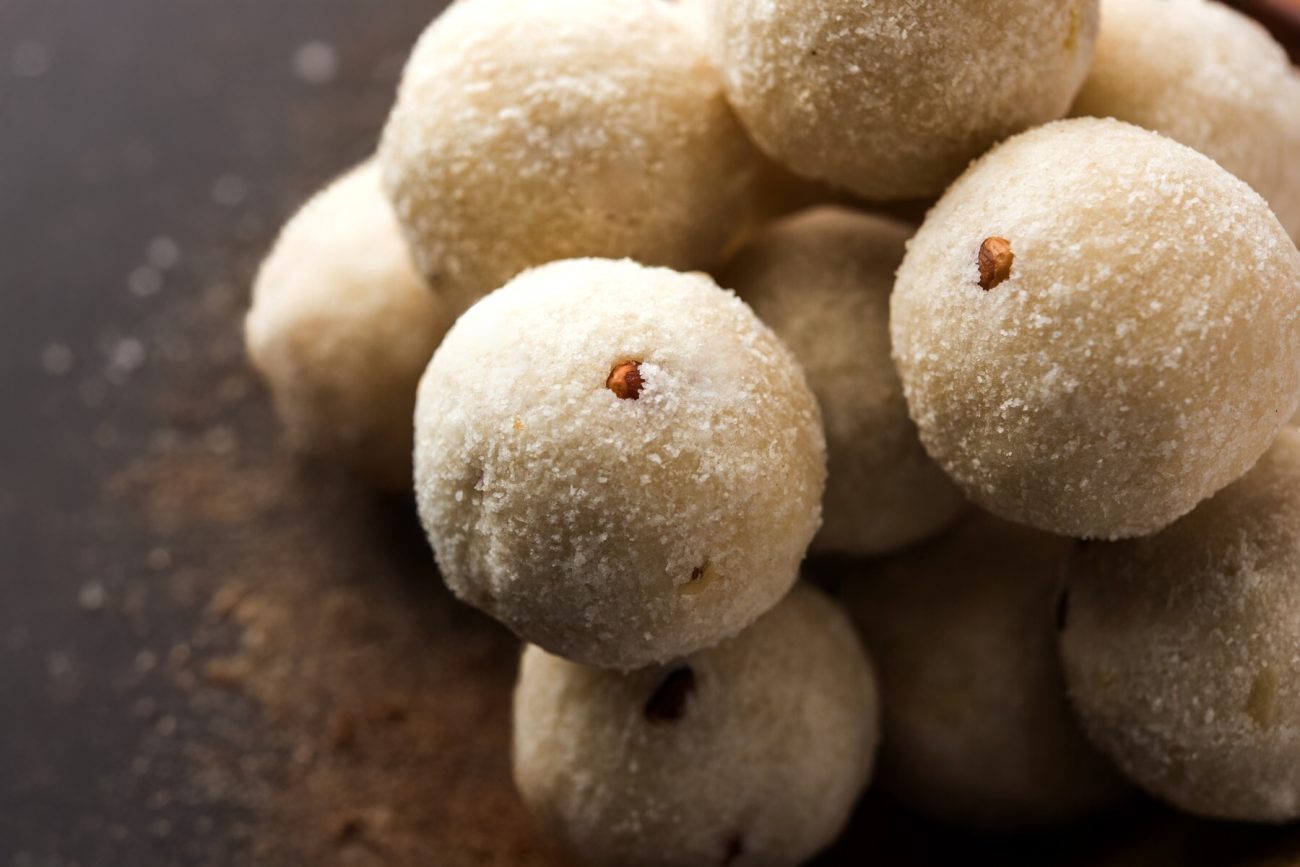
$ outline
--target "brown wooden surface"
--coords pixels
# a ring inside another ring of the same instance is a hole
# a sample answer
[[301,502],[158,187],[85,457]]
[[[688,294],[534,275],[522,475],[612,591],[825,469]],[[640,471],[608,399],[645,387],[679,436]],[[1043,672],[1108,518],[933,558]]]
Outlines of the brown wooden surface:
[[[443,591],[407,501],[376,498],[330,467],[296,461],[284,451],[265,396],[246,368],[237,329],[252,269],[282,220],[311,190],[371,150],[404,54],[441,2],[424,0],[0,0],[0,389],[5,415],[0,431],[0,865],[563,864],[566,860],[535,833],[507,779],[508,696],[517,650],[512,638]],[[979,838],[939,829],[874,800],[823,864],[1300,864],[1298,832],[1195,823],[1141,802],[1111,821],[1014,840]]]

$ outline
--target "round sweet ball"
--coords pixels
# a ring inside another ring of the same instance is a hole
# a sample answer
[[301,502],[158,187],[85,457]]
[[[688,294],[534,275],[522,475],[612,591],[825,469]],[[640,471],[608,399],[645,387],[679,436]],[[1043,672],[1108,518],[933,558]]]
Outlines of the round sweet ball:
[[931,536],[952,521],[963,507],[964,497],[925,453],[907,410],[900,382],[890,357],[889,295],[912,228],[895,221],[834,207],[821,207],[772,223],[740,249],[718,276],[721,283],[735,290],[791,349],[802,366],[822,411],[826,431],[829,473],[823,505],[823,525],[812,545],[814,550],[866,556],[886,553]]
[[1109,763],[1088,744],[1069,709],[1057,655],[1055,618],[1062,562],[1073,542],[976,513],[933,543],[900,556],[864,566],[845,583],[846,602],[874,656],[881,686],[883,743],[879,775],[881,785],[900,800],[943,821],[1002,831],[1067,821],[1110,806],[1123,797],[1124,785]]
[[675,7],[688,30],[698,38],[703,39],[707,36],[707,0],[666,0]]
[[647,263],[685,269],[712,265],[746,213],[757,157],[726,101],[719,76],[698,37],[689,32],[683,12],[663,0],[476,0],[454,4],[423,34],[410,59],[380,147],[386,182],[422,270],[459,311],[528,267],[575,256],[628,257]]
[[715,867],[726,864],[794,865],[802,863],[837,838],[870,774],[878,735],[878,703],[870,664],[844,612],[822,594],[801,584],[779,605],[734,639],[665,666],[650,667],[625,675],[574,664],[532,646],[525,651],[514,699],[514,777],[524,799],[547,827],[588,864],[615,867]]
[[412,417],[419,378],[452,319],[437,295],[426,286],[411,262],[404,238],[382,189],[377,165],[370,161],[343,176],[318,195],[288,222],[262,266],[253,285],[252,305],[245,322],[245,339],[252,362],[269,386],[278,412],[295,446],[353,467],[382,487],[404,491],[411,487]]
[[1159,530],[1250,469],[1300,402],[1300,253],[1259,195],[1212,160],[1163,136],[1113,120],[1079,119],[1051,124],[1007,141],[978,162],[942,197],[912,241],[899,273],[890,311],[894,351],[912,416],[927,450],[975,502],[1002,517],[1065,535],[1102,538],[1137,536]]
[[1285,184],[1285,192],[1269,201],[1282,224],[1289,230],[1294,241],[1300,246],[1300,68],[1292,67],[1290,74],[1290,90],[1292,94],[1292,105],[1297,107],[1289,116],[1291,130],[1288,140],[1292,156],[1287,163],[1289,176]]
[[1300,174],[1290,166],[1300,158],[1300,89],[1285,51],[1258,22],[1214,0],[1102,0],[1102,24],[1096,47],[1094,63],[1073,107],[1073,114],[1116,118],[1162,133],[1215,159],[1219,164],[1248,183],[1268,201],[1293,235],[1300,236]]
[[818,408],[794,357],[744,303],[705,276],[644,267],[630,261],[569,260],[530,270],[479,303],[459,320],[435,355],[422,382],[416,416],[417,503],[444,578],[457,595],[500,620],[526,640],[585,664],[626,669],[665,661],[712,645],[750,624],[788,591],[818,523],[826,473],[824,440]]
[[1162,532],[1144,539],[1079,545],[1068,562],[1068,617],[1060,640],[1070,695],[1091,737],[1131,779],[1158,797],[1183,810],[1214,818],[1283,823],[1300,818],[1300,632],[1300,432],[1289,428],[1247,475]]
[[912,2],[864,3],[859,0],[712,0],[706,21],[709,43],[736,111],[761,149],[799,174],[843,187],[869,199],[904,199],[937,195],[970,161],[1007,136],[1065,115],[1087,71],[1098,23],[1098,0],[969,0],[941,3]]

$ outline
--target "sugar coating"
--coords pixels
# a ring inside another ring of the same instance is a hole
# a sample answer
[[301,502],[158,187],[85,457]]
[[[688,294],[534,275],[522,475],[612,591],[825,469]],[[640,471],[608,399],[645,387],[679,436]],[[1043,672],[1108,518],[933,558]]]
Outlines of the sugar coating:
[[[1079,119],[1048,125],[1008,141],[975,164],[941,199],[910,243],[892,299],[893,348],[911,412],[927,450],[976,503],[1008,519],[1067,535],[1108,538],[1154,533],[1245,472],[1266,449],[1280,425],[1294,413],[1300,393],[1300,255],[1262,198],[1208,158],[1157,134],[1112,120]],[[980,287],[979,249],[991,236],[1006,239],[1015,255],[1009,280],[986,291]]]
[[1074,114],[1116,118],[1159,132],[1210,156],[1247,183],[1268,200],[1293,237],[1300,237],[1300,108],[1300,87],[1285,51],[1258,22],[1214,0],[1102,0],[1103,16],[1093,66],[1072,110]]
[[795,865],[803,862],[836,838],[869,777],[878,736],[878,702],[870,664],[845,614],[821,593],[800,584],[774,609],[734,639],[668,666],[657,666],[623,675],[571,663],[530,646],[525,652],[514,700],[514,775],[521,793],[534,812],[588,864],[659,867],[714,867],[725,864]]
[[[1289,174],[1284,186],[1285,192],[1278,195],[1270,202],[1283,225],[1288,228],[1294,241],[1300,246],[1300,151],[1300,120],[1300,108],[1295,108],[1295,103],[1300,97],[1292,96],[1293,109],[1287,116],[1290,123],[1290,132],[1288,139],[1291,155],[1285,164]],[[1293,66],[1290,71],[1290,82],[1289,89],[1292,94],[1300,94],[1300,68]]]
[[931,544],[875,564],[865,564],[845,587],[845,602],[873,653],[881,681],[883,743],[880,761],[880,784],[901,800],[943,821],[1000,830],[1064,821],[1110,806],[1122,797],[1123,785],[1114,770],[1086,741],[1070,711],[1057,657],[1054,611],[1060,590],[1060,570],[1071,541],[976,513]]
[[871,199],[904,199],[938,194],[970,161],[1007,136],[1065,115],[1087,71],[1098,22],[1098,0],[897,0],[887,3],[864,3],[859,0],[710,0],[706,20],[711,50],[723,72],[728,93],[743,123],[763,150],[801,175],[835,184]]
[[707,37],[707,25],[706,21],[708,0],[665,0],[674,6],[688,30],[702,40]]
[[382,189],[377,165],[367,161],[319,193],[288,222],[260,269],[253,287],[253,302],[245,322],[245,338],[253,364],[268,383],[278,412],[293,442],[302,449],[328,456],[361,471],[381,486],[402,491],[411,485],[412,417],[418,380],[452,319],[438,296],[425,285],[411,262],[405,241]]
[[[741,227],[731,240],[730,253],[771,220],[817,204],[847,201],[849,197],[844,192],[794,174],[781,165],[755,150],[756,165],[752,181],[751,203]],[[677,12],[688,31],[701,41],[707,38],[706,16],[708,0],[665,0]]]
[[1180,809],[1214,818],[1282,822],[1300,818],[1300,615],[1300,431],[1287,428],[1251,472],[1157,536],[1119,543],[1082,545],[1069,562],[1068,623],[1060,638],[1070,695],[1090,735],[1136,783]]
[[[547,650],[587,664],[624,669],[660,662],[712,645],[752,622],[787,592],[818,524],[826,472],[824,439],[818,407],[793,356],[745,304],[704,275],[645,268],[630,261],[572,260],[531,269],[469,310],[449,332],[422,381],[416,416],[417,503],[444,577],[455,593]],[[605,382],[617,364],[638,361],[644,384],[636,400],[618,398]]]
[[826,429],[829,474],[823,505],[823,523],[812,549],[856,555],[880,554],[911,544],[937,532],[955,518],[965,502],[961,494],[925,453],[908,413],[901,385],[890,356],[889,297],[911,228],[896,221],[833,207],[811,209],[768,226],[739,251],[719,274],[720,283],[734,289],[795,353],[819,402]]
[[712,263],[745,214],[757,158],[725,99],[720,79],[698,38],[687,31],[681,12],[662,0],[475,0],[453,4],[422,36],[411,57],[380,147],[385,179],[422,270],[459,311],[529,266],[579,256],[629,257],[651,264],[693,269]]

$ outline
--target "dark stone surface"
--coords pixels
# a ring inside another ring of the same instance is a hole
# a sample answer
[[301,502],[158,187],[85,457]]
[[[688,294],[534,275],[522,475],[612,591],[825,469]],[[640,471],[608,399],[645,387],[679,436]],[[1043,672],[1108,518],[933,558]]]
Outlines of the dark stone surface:
[[[232,863],[241,859],[238,832],[218,846],[210,830],[254,820],[199,794],[184,796],[190,766],[179,741],[200,739],[206,720],[167,676],[169,656],[185,655],[214,582],[223,541],[219,535],[187,544],[146,525],[112,483],[136,461],[178,440],[206,440],[219,452],[237,437],[268,453],[276,448],[276,429],[261,395],[227,411],[218,390],[248,390],[237,329],[251,269],[281,221],[311,189],[372,150],[405,53],[441,3],[412,0],[0,0],[0,393],[5,403],[0,431],[0,865]],[[301,46],[317,42],[333,47],[338,70],[328,83],[314,83],[294,64]],[[223,716],[262,724],[233,699]]]

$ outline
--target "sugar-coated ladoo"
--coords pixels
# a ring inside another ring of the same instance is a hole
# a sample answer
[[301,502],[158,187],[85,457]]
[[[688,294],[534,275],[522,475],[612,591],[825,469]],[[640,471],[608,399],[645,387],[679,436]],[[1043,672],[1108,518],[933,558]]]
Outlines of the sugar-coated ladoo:
[[974,158],[1005,137],[1065,115],[1087,71],[1098,22],[1098,0],[979,0],[867,3],[858,0],[707,0],[705,22],[709,43],[736,111],[760,148],[796,172],[880,201],[935,196]]
[[708,0],[665,0],[673,5],[681,16],[682,20],[689,31],[701,39],[705,38],[707,31],[706,26],[707,5]]
[[978,828],[1003,831],[1069,821],[1114,805],[1124,797],[1125,787],[1111,765],[1088,744],[1069,708],[1056,650],[1055,608],[1060,591],[1060,569],[1072,541],[1005,522],[983,513],[974,513],[936,541],[901,555],[864,566],[845,583],[845,600],[874,656],[881,690],[883,743],[879,768],[880,785],[903,802],[938,819]]
[[257,275],[245,324],[246,345],[254,365],[268,384],[277,410],[297,448],[337,460],[357,470],[383,488],[405,491],[411,487],[412,418],[418,381],[452,319],[439,296],[427,287],[415,269],[393,211],[383,192],[377,167],[373,161],[360,165],[321,192],[287,223]]
[[1074,104],[1074,115],[1112,117],[1162,133],[1209,156],[1250,185],[1265,198],[1294,238],[1300,238],[1300,141],[1300,86],[1286,52],[1258,22],[1215,0],[1102,0],[1102,23],[1092,68]]
[[1114,120],[1078,119],[1051,124],[1011,139],[974,164],[943,196],[910,244],[891,300],[893,349],[910,409],[927,450],[974,502],[1004,518],[1073,537],[1115,538],[1149,534],[1165,526],[1250,469],[1300,402],[1300,253],[1260,196],[1208,158],[1163,136]]
[[929,537],[952,521],[963,507],[964,498],[924,451],[907,410],[899,380],[890,357],[889,294],[912,227],[896,221],[834,207],[820,207],[772,223],[741,248],[719,274],[721,284],[735,290],[780,337],[800,362],[821,408],[826,429],[829,475],[823,505],[823,525],[813,543],[813,550],[863,556],[883,554]]
[[689,32],[682,12],[663,0],[478,0],[453,4],[423,35],[411,56],[380,148],[386,183],[411,242],[418,265],[458,312],[528,267],[576,256],[629,257],[648,264],[687,269],[712,265],[746,215],[758,158],[726,101],[719,76],[698,37]]
[[750,624],[787,592],[818,524],[826,474],[824,437],[817,404],[793,355],[742,301],[701,273],[685,274],[624,261],[570,260],[532,269],[477,304],[457,322],[435,355],[422,382],[416,414],[416,489],[418,506],[444,578],[455,593],[550,652],[595,666],[628,669],[664,661],[710,646]]
[[1081,544],[1069,559],[1066,619],[1060,639],[1069,692],[1090,736],[1134,782],[1177,808],[1208,817],[1259,822],[1287,822],[1300,818],[1300,431],[1287,428],[1257,465],[1241,479],[1156,536],[1122,542]]
[[601,867],[705,867],[751,864],[778,866],[801,864],[836,838],[869,777],[878,736],[878,701],[870,663],[844,611],[821,593],[801,584],[771,611],[734,639],[669,664],[620,674],[571,663],[530,646],[525,652],[514,698],[513,774],[525,801],[548,827],[587,863]]
[[[847,201],[849,197],[844,192],[794,174],[780,164],[755,151],[758,162],[754,173],[748,213],[737,235],[732,238],[728,254],[765,224],[774,219],[815,205]],[[706,22],[708,0],[665,0],[674,8],[690,33],[702,40],[707,37]]]

